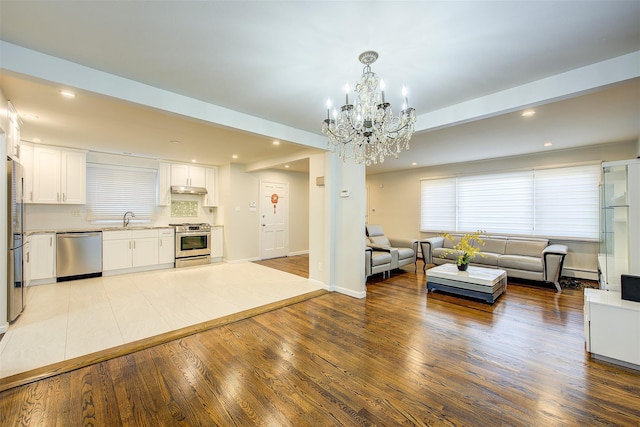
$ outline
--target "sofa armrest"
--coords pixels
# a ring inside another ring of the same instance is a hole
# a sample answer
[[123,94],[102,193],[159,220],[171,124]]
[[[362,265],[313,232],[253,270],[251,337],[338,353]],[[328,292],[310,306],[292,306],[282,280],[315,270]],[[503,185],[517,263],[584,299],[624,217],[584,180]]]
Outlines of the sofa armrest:
[[559,279],[561,275],[564,261],[568,251],[568,246],[555,244],[553,245],[549,245],[542,251],[544,271],[544,280],[553,283],[558,291],[560,292],[561,288],[559,284]]
[[417,250],[418,239],[398,239],[390,238],[389,240],[392,247],[396,247],[413,248],[415,252],[416,249]]
[[444,237],[433,237],[431,238],[424,239],[420,241],[420,246],[423,258],[425,264],[432,264],[432,253],[433,249],[443,247],[444,243]]

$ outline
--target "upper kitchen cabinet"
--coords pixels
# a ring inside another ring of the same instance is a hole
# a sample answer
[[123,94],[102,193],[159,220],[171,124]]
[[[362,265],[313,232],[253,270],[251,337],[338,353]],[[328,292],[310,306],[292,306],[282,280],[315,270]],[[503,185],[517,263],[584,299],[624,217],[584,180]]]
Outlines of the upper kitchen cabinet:
[[157,206],[167,206],[171,205],[171,164],[164,162],[160,162],[158,167],[157,184]]
[[217,184],[218,178],[218,168],[208,167],[205,170],[205,175],[206,179],[205,186],[208,194],[204,195],[203,206],[208,207],[218,207],[218,188]]
[[60,149],[43,146],[35,146],[33,152],[33,171],[32,175],[33,187],[33,203],[54,204],[86,204],[86,152],[77,150]]
[[33,164],[33,158],[34,148],[32,144],[22,142],[20,149],[20,162],[24,168],[23,183],[23,203],[33,203]]
[[8,125],[6,145],[7,155],[15,160],[20,160],[20,129],[21,123],[19,117],[12,104],[8,101],[7,110]]
[[202,187],[206,187],[206,178],[205,167],[185,164],[171,164],[171,185],[174,186]]

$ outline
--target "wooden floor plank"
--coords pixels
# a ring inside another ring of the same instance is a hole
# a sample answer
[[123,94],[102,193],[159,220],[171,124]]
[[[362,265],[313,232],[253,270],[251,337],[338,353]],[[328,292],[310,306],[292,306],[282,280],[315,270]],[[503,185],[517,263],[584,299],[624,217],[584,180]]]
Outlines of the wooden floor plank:
[[[506,293],[493,304],[436,292],[426,293],[424,273],[407,268],[384,280],[377,276],[369,279],[366,299],[357,299],[332,292],[206,330],[50,378],[10,389],[0,394],[0,425],[276,425],[280,426],[369,425],[504,425],[517,426],[596,425],[640,426],[640,373],[591,359],[584,349],[582,308],[583,295],[580,289],[566,289],[560,294],[550,287],[510,282]],[[308,256],[262,261],[304,276],[308,268]]]

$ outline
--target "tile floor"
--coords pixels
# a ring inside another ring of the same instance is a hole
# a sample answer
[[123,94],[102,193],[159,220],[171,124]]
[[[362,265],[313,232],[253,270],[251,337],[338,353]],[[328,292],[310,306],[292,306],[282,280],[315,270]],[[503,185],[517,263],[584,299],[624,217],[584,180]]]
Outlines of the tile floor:
[[252,263],[222,264],[138,273],[81,280],[29,287],[27,291],[25,312],[11,325],[0,343],[0,378],[152,336],[321,289],[307,279]]

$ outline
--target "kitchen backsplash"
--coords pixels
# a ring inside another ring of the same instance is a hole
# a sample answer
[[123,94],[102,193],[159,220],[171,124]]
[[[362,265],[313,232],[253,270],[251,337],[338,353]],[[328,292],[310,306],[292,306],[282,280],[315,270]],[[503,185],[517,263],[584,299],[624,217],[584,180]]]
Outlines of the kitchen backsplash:
[[[37,230],[94,229],[100,226],[87,220],[86,205],[81,205],[25,204],[25,227],[26,231]],[[150,225],[157,226],[165,226],[171,223],[208,223],[214,225],[222,225],[223,214],[216,208],[203,208],[200,201],[193,200],[196,196],[186,195],[174,195],[174,202],[181,202],[186,204],[174,211],[174,205],[163,207],[158,207],[156,220]],[[135,218],[131,219],[131,224],[135,224]]]
[[198,201],[171,201],[171,217],[198,217]]

